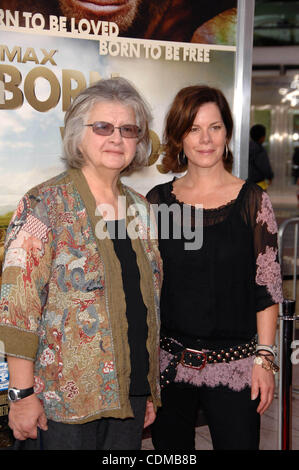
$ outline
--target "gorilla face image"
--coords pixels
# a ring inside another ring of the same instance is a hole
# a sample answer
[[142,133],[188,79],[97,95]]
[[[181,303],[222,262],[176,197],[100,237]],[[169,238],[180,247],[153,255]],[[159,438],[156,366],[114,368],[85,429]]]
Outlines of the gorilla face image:
[[73,17],[77,21],[84,18],[90,20],[101,20],[114,22],[118,24],[120,32],[125,32],[132,24],[137,14],[139,6],[143,0],[59,0],[60,9],[62,14],[68,18]]
[[[83,19],[98,21],[107,21],[117,23],[119,30],[120,36],[125,37],[183,42],[189,42],[215,44],[235,44],[237,17],[237,0],[223,0],[219,2],[208,2],[204,0],[144,0],[0,0],[1,6],[4,10],[40,13],[44,15],[47,29],[49,28],[49,15],[64,16],[69,20],[74,17],[76,23]],[[24,26],[25,21],[21,18],[20,26]]]

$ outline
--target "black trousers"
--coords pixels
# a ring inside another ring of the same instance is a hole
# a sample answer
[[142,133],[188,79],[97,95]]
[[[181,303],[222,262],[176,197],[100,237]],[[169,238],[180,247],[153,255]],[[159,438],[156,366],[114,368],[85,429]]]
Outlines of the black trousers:
[[147,396],[139,396],[137,397],[130,397],[132,407],[134,414],[134,418],[121,419],[111,418],[104,418],[82,424],[68,424],[56,422],[48,419],[48,431],[43,431],[39,430],[38,439],[28,439],[25,441],[16,441],[14,448],[17,450],[139,450],[141,447]]
[[250,396],[251,390],[247,388],[239,392],[233,391],[227,387],[220,386],[215,388],[204,387],[197,387],[187,384],[171,383],[162,390],[162,407],[158,410],[157,417],[151,428],[153,445],[156,450],[195,450],[195,430],[199,407],[203,410],[209,428],[214,450],[257,450],[259,446],[260,422],[260,416],[256,411],[260,398],[252,401]]

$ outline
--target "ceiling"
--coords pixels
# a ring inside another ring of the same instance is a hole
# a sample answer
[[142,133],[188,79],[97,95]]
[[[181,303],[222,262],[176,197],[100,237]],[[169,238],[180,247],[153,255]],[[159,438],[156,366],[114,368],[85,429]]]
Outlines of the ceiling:
[[[256,0],[255,5],[254,32],[252,66],[252,104],[260,106],[265,104],[276,105],[280,105],[285,96],[281,94],[294,91],[291,85],[297,85],[296,78],[299,73],[299,1],[280,1]],[[298,99],[293,101],[293,108],[299,108],[299,88],[298,90]],[[291,104],[287,100],[286,103]]]

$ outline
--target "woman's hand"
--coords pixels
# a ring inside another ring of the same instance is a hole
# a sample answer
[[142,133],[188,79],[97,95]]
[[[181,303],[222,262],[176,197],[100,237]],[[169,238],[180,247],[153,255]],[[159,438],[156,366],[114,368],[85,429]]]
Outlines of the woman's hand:
[[260,402],[256,411],[261,415],[268,409],[272,402],[274,397],[275,384],[274,373],[270,370],[265,370],[261,365],[255,364],[253,366],[252,375],[251,398],[253,400],[257,398],[260,394]]
[[[256,399],[260,393],[260,402],[256,411],[261,415],[267,410],[272,402],[274,396],[275,384],[274,374],[271,370],[267,370],[262,367],[262,365],[254,364],[252,372],[252,383],[251,398]],[[261,311],[257,312],[257,325],[258,341],[260,345],[273,345],[275,342],[277,323],[279,308],[278,304],[274,304]],[[274,360],[274,356],[268,356],[270,360]],[[267,350],[263,351],[268,354]]]
[[36,439],[37,437],[37,427],[39,427],[46,432],[47,428],[47,419],[42,405],[37,396],[33,394],[10,405],[9,416],[9,426],[12,430],[15,438],[19,440],[26,440],[27,438]]
[[153,404],[151,401],[147,401],[145,414],[144,427],[145,428],[152,424],[155,420],[156,416],[156,412],[155,412]]

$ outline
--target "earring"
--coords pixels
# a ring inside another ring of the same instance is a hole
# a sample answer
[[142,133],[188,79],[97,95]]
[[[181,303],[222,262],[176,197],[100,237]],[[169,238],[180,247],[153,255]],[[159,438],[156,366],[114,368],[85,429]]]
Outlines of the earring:
[[223,158],[225,160],[227,160],[228,156],[228,153],[229,151],[227,143],[225,145],[225,154]]

